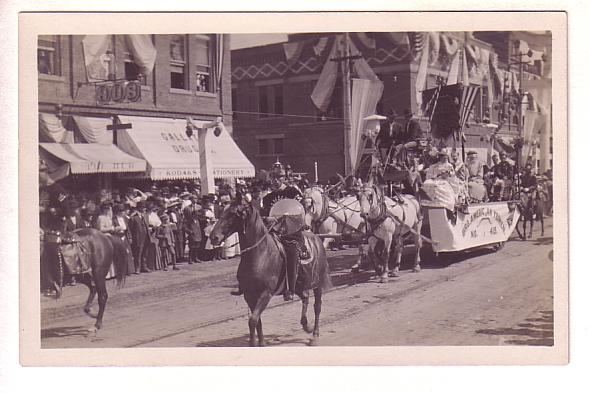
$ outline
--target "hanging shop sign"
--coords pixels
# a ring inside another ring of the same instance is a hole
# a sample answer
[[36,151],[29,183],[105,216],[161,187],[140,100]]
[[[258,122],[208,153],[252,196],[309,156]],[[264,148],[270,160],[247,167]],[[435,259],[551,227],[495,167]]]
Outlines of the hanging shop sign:
[[116,103],[127,102],[136,102],[141,100],[141,85],[139,81],[125,81],[119,81],[96,84],[95,91],[96,101],[98,105],[107,105],[114,102]]

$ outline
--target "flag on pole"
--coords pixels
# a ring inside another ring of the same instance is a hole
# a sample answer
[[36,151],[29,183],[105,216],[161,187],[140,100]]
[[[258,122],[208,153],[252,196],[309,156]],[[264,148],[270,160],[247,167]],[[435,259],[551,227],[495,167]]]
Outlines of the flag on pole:
[[473,106],[475,99],[479,90],[479,86],[463,86],[461,93],[460,105],[459,116],[459,125],[461,131],[466,123]]

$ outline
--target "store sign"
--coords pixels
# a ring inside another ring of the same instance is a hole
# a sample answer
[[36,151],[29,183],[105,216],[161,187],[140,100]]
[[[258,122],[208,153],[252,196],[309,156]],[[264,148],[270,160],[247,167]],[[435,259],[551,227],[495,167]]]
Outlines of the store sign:
[[95,94],[97,105],[106,105],[115,102],[115,103],[128,102],[138,102],[141,98],[141,84],[137,81],[119,81],[115,82],[96,84],[95,89]]

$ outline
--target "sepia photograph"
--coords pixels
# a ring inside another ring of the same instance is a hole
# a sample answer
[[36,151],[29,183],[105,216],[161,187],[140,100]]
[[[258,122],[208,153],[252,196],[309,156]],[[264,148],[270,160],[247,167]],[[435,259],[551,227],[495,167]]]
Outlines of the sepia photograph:
[[[349,25],[336,15],[327,15],[325,27],[317,25],[318,15],[289,15],[288,24],[266,13],[258,30],[218,31],[214,20],[229,16],[255,23],[256,15],[208,15],[212,20],[193,29],[190,15],[149,15],[141,30],[112,23],[84,28],[105,15],[80,14],[73,28],[57,28],[42,14],[21,15],[21,57],[31,60],[19,86],[31,87],[19,108],[29,127],[20,128],[21,175],[30,179],[21,235],[21,286],[21,361],[30,365],[160,364],[175,353],[195,357],[179,364],[240,364],[246,347],[268,347],[286,354],[278,363],[297,364],[311,357],[313,364],[404,364],[405,353],[420,357],[406,364],[444,362],[445,351],[453,363],[491,364],[562,364],[567,361],[567,147],[565,63],[565,18],[560,13],[539,13],[528,21],[516,13],[473,13],[479,23],[466,23],[447,15],[385,13],[365,14]],[[162,357],[131,359],[125,355],[140,349],[162,350]],[[247,364],[269,364],[269,350],[257,349]],[[352,356],[361,346],[367,355]],[[84,356],[98,349],[102,357]]]

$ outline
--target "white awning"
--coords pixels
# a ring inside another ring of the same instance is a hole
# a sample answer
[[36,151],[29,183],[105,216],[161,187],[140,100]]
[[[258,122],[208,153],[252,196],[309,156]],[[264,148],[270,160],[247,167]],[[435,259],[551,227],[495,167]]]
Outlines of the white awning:
[[[199,153],[198,142],[196,135],[189,139],[186,135],[187,119],[148,118],[144,117],[119,116],[122,123],[131,123],[133,128],[120,131],[117,137],[118,146],[124,151],[134,156],[144,158],[147,162],[147,171],[144,176],[156,180],[183,179],[194,179],[200,177]],[[220,137],[212,137],[212,153],[213,173],[215,178],[240,178],[251,177],[255,175],[254,167],[241,151],[223,125]],[[204,125],[206,121],[192,121],[198,125]]]
[[80,143],[76,144],[58,143],[40,143],[39,145],[45,152],[58,159],[63,161],[62,165],[67,165],[68,169],[68,173],[75,174],[104,173],[137,172],[144,172],[146,168],[146,162],[142,159],[137,158],[123,152],[116,146],[111,144],[107,145],[95,143],[91,144]]

